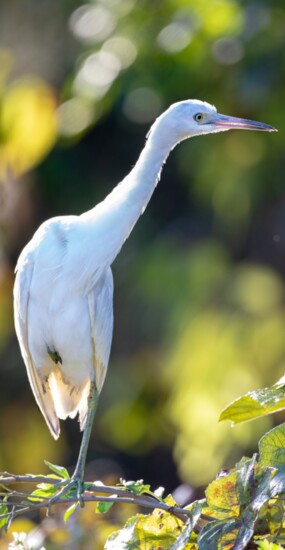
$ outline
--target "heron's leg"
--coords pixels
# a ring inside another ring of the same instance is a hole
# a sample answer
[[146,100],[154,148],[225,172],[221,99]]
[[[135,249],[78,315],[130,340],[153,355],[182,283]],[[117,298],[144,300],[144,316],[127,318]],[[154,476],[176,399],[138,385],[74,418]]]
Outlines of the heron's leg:
[[78,458],[76,466],[73,474],[69,480],[64,480],[60,485],[64,485],[59,492],[58,492],[50,499],[49,504],[50,505],[54,503],[73,488],[75,485],[77,488],[77,497],[80,502],[84,486],[84,477],[86,457],[94,419],[97,407],[99,395],[95,382],[91,382],[89,395],[88,398],[88,408],[86,422],[83,434]]
[[78,491],[77,496],[79,498],[83,490],[83,486],[85,467],[87,452],[91,434],[94,419],[98,403],[99,394],[96,386],[95,382],[91,382],[89,395],[88,400],[88,409],[85,427],[83,433],[79,454],[76,466],[73,474],[72,479],[77,482],[77,487]]

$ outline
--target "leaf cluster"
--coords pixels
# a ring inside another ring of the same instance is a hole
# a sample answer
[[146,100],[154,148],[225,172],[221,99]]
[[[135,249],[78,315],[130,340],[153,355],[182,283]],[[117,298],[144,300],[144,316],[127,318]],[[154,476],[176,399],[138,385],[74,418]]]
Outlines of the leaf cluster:
[[[154,491],[143,480],[133,481],[120,480],[116,486],[106,486],[101,481],[85,482],[81,502],[78,501],[76,486],[70,488],[64,493],[60,490],[71,481],[68,471],[63,467],[45,461],[52,474],[37,476],[32,475],[16,476],[7,473],[1,474],[0,483],[3,488],[0,510],[0,528],[8,529],[15,517],[34,510],[45,508],[48,515],[54,505],[65,505],[63,516],[64,523],[70,521],[75,512],[79,512],[81,503],[94,502],[96,514],[107,514],[115,503],[133,504],[136,514],[129,518],[123,527],[109,535],[104,546],[105,550],[123,550],[135,548],[173,550],[242,550],[248,548],[258,548],[262,550],[276,550],[284,548],[285,542],[285,423],[272,429],[259,440],[259,453],[250,458],[244,457],[231,470],[224,470],[207,486],[204,498],[181,508],[170,495],[163,497],[164,488],[160,487]],[[256,417],[257,406],[252,406],[253,398],[258,405],[261,400],[262,414],[272,413],[272,408],[279,408],[283,401],[283,381],[270,388],[260,390],[239,399],[224,410],[221,416],[235,422]],[[11,490],[9,485],[14,483],[34,483],[37,487],[30,493]],[[142,508],[149,509],[147,514],[141,513]]]
[[[285,471],[284,463],[285,443],[285,424],[272,429],[259,442],[259,459],[256,454],[251,458],[244,458],[228,471],[224,471],[206,488],[204,500],[196,502],[185,508],[189,514],[187,521],[174,517],[170,511],[166,512],[157,509],[148,515],[138,515],[128,520],[124,528],[110,536],[105,546],[107,550],[118,548],[160,548],[174,550],[190,549],[211,550],[241,550],[248,547],[275,550],[285,543],[284,517]],[[168,497],[163,502],[170,502]]]

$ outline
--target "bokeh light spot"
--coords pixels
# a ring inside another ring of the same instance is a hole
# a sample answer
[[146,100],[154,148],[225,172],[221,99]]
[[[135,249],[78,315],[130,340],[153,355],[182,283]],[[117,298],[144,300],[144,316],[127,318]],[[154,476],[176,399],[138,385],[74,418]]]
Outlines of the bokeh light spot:
[[85,42],[100,42],[109,36],[116,26],[116,20],[110,11],[102,6],[95,6],[86,4],[75,10],[70,19],[70,28],[76,37]]
[[232,33],[235,34],[242,30],[244,23],[243,13],[238,4],[233,0],[214,0],[214,1],[206,3],[205,11],[205,15],[203,18],[203,23],[204,29],[209,36],[216,37],[226,34]]
[[271,17],[270,11],[265,5],[265,3],[260,4],[256,2],[251,2],[245,9],[245,30],[244,28],[246,38],[250,39],[261,31],[269,26]]
[[282,283],[277,275],[272,271],[262,266],[244,265],[233,279],[230,292],[230,298],[240,307],[254,314],[265,314],[274,309],[283,299],[284,295],[284,291]]
[[213,43],[212,51],[213,55],[217,62],[221,64],[228,65],[234,64],[241,60],[244,54],[244,50],[243,46],[239,40],[233,37],[225,37],[227,38],[222,38]]
[[183,23],[177,22],[173,22],[167,26],[162,29],[157,38],[157,42],[160,47],[166,51],[170,53],[176,53],[182,50],[187,47],[190,42],[192,37],[192,33]]
[[77,97],[69,100],[63,103],[58,109],[59,131],[60,134],[65,137],[70,137],[78,134],[85,130],[91,123],[94,119],[94,110],[93,106],[83,99]]
[[108,8],[112,10],[112,13],[116,13],[120,16],[126,15],[127,14],[131,11],[135,4],[135,0],[100,0],[101,4],[105,4]]
[[102,47],[102,51],[111,53],[113,55],[115,54],[120,60],[122,69],[124,69],[130,66],[134,61],[137,55],[137,49],[135,45],[132,41],[125,37],[121,36],[114,36],[105,42]]
[[121,69],[121,63],[119,58],[115,54],[105,51],[101,51],[90,55],[84,62],[75,79],[75,91],[81,93],[88,95],[94,98],[100,98],[106,93],[118,75]]

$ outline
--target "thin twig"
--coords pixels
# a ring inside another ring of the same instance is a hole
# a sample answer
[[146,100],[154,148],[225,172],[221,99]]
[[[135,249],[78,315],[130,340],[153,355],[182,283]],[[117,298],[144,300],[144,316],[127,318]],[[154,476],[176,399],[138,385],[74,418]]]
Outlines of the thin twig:
[[[139,495],[127,489],[111,486],[106,486],[100,483],[96,483],[86,482],[87,487],[82,496],[82,502],[103,502],[135,504],[141,507],[147,508],[152,510],[156,508],[172,514],[184,522],[190,517],[190,511],[176,506],[171,506],[152,495],[145,494]],[[14,504],[18,509],[14,511],[14,517],[24,513],[42,508],[50,508],[51,504],[51,497],[39,496],[40,502],[30,501],[28,503],[14,501],[14,498],[29,499],[30,495],[22,492],[10,491],[7,487],[7,493],[0,493],[1,496],[5,495],[8,500],[4,503],[8,506]],[[30,474],[24,475],[16,475],[6,472],[0,474],[0,485],[6,485],[17,483],[32,483],[37,485],[40,483],[49,483],[54,486],[60,481],[65,481],[55,477],[35,476]],[[62,499],[63,498],[56,499],[56,495],[53,495],[52,505],[57,504],[68,504],[77,502],[76,496]],[[11,512],[0,515],[0,519],[7,518]],[[13,497],[13,502],[9,500],[9,496]]]
[[[135,504],[147,508],[153,509],[158,508],[162,510],[176,515],[185,522],[189,516],[189,512],[178,507],[173,507],[159,501],[155,502],[137,497],[138,496],[130,497],[125,497],[114,495],[112,496],[82,496],[83,502],[105,502]],[[43,508],[49,508],[49,498],[38,503],[29,502],[29,505],[24,507],[20,510],[15,511],[14,515],[16,516],[22,513],[33,510]],[[78,500],[74,497],[54,500],[53,504],[66,504],[73,503]],[[0,514],[0,519],[8,517],[10,513]],[[18,502],[17,506],[20,506]]]

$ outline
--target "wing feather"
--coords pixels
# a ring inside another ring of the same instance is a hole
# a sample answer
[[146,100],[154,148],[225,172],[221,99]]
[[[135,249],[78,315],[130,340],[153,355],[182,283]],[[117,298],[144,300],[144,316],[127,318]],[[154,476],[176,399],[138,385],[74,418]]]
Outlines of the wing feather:
[[[88,295],[88,301],[93,349],[93,375],[98,391],[101,391],[105,378],[108,366],[112,340],[113,328],[113,278],[111,268],[108,268],[107,272],[102,276],[94,288]],[[88,404],[87,399],[83,399],[79,413],[81,430],[84,429],[86,419]]]
[[32,254],[25,254],[21,253],[16,269],[16,276],[14,288],[14,311],[15,327],[20,346],[22,356],[26,367],[29,380],[34,396],[39,407],[54,438],[56,439],[59,437],[60,429],[59,422],[55,410],[49,386],[47,381],[41,379],[38,373],[29,350],[28,335],[28,308],[30,296],[30,288],[33,275],[34,265]]

